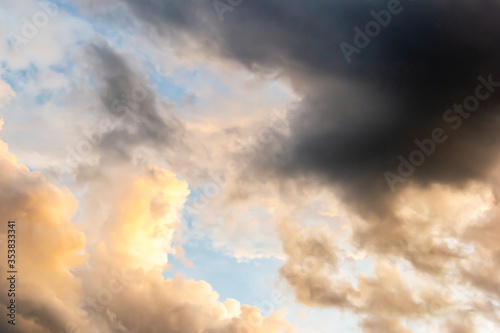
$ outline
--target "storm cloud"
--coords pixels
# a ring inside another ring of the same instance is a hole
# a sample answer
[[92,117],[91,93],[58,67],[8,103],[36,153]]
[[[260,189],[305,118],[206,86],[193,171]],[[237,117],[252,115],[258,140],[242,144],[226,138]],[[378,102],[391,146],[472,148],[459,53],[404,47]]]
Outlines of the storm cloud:
[[[144,2],[128,0],[127,4],[139,19],[159,35],[182,45],[185,50],[201,52],[238,63],[254,72],[277,73],[289,82],[302,99],[291,124],[291,136],[281,141],[279,145],[271,145],[255,159],[252,168],[257,178],[288,179],[305,176],[330,183],[353,210],[369,222],[356,230],[357,243],[382,253],[400,252],[417,267],[427,270],[407,248],[410,236],[393,210],[395,196],[407,185],[427,186],[434,183],[463,188],[472,181],[486,181],[495,164],[499,139],[497,127],[500,95],[497,91],[500,80],[499,45],[500,27],[494,14],[500,10],[498,1],[377,1],[246,1],[224,14],[224,20],[220,21],[212,3],[195,1]],[[458,255],[446,247],[433,247],[434,252],[445,261]],[[385,23],[377,35],[370,31],[370,24],[386,14]],[[344,42],[359,50],[349,55],[351,62],[347,62]],[[427,154],[414,141],[427,143]],[[417,166],[409,165],[416,160]]]
[[[413,141],[432,138],[433,129],[442,128],[448,139],[412,174],[411,181],[426,184],[436,182],[459,185],[473,179],[484,179],[495,159],[499,94],[495,93],[500,81],[499,46],[500,29],[494,14],[500,9],[498,1],[440,1],[377,1],[247,1],[224,14],[224,20],[219,22],[212,3],[195,1],[168,1],[155,3],[131,0],[126,2],[138,17],[160,34],[187,44],[194,42],[206,52],[238,62],[252,70],[277,72],[289,79],[296,90],[303,98],[292,126],[292,139],[283,143],[289,158],[273,161],[273,154],[262,156],[259,165],[276,170],[276,174],[313,174],[341,186],[347,199],[364,211],[384,213],[384,197],[392,195],[383,173],[387,171],[397,174],[401,156],[408,160],[410,153],[419,147]],[[340,45],[344,42],[356,47],[357,26],[363,32],[368,23],[387,11],[389,6],[398,10],[375,37],[364,36],[371,41],[360,52],[351,54],[352,62],[348,63]],[[475,112],[463,111],[463,116],[456,112],[444,114],[456,104],[463,104],[465,98],[474,94],[479,83],[490,82],[481,92],[486,97]]]
[[[17,162],[0,140],[0,167],[17,177],[22,199],[6,199],[5,212],[20,216],[32,200],[39,206],[66,207],[47,212],[42,209],[26,219],[32,226],[57,220],[53,228],[70,237],[48,256],[61,264],[57,275],[74,293],[66,301],[51,279],[49,269],[33,259],[25,286],[35,290],[44,283],[59,307],[37,310],[38,296],[30,296],[19,316],[31,331],[63,330],[68,322],[86,330],[95,325],[101,331],[238,332],[294,332],[281,311],[264,317],[258,309],[227,298],[223,303],[209,283],[176,277],[165,279],[163,273],[176,263],[168,255],[187,262],[182,247],[196,231],[209,239],[211,248],[238,259],[270,258],[283,260],[276,269],[299,303],[318,308],[336,308],[353,316],[364,332],[399,332],[428,331],[473,332],[500,323],[500,259],[498,189],[499,184],[500,50],[499,1],[361,0],[219,0],[127,0],[94,2],[78,0],[78,15],[89,15],[111,30],[83,44],[80,67],[75,95],[98,102],[81,123],[100,130],[91,134],[92,150],[73,171],[80,209],[75,198]],[[136,273],[137,280],[97,312],[78,313],[83,298],[99,294],[108,279],[108,270],[126,268]],[[260,116],[277,106],[288,117],[279,129],[267,126],[267,134],[244,136],[266,122]],[[182,210],[189,199],[199,200],[201,190],[217,184],[217,191],[207,192],[203,212],[186,217]],[[156,63],[167,83],[162,88],[141,77],[146,63]],[[283,89],[287,98],[259,98]],[[238,175],[220,171],[238,161]],[[37,253],[43,248],[34,240],[25,253]],[[5,104],[19,93],[5,89]],[[34,238],[51,241],[53,236],[41,231]],[[244,161],[235,146],[253,157]],[[14,188],[9,179],[0,179],[7,189]],[[81,229],[72,227],[74,220],[85,222]],[[49,193],[47,204],[41,194]]]

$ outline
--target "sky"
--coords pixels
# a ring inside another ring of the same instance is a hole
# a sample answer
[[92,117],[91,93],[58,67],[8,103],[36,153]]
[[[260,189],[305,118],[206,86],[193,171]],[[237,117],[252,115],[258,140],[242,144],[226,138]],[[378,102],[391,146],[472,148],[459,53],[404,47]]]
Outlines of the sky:
[[[500,331],[500,208],[498,204],[500,177],[500,29],[498,0],[356,0],[1,0],[0,5],[0,275],[1,332],[40,333],[412,333],[424,332],[483,333]],[[13,288],[9,268],[10,221],[15,221],[15,296],[7,291]]]

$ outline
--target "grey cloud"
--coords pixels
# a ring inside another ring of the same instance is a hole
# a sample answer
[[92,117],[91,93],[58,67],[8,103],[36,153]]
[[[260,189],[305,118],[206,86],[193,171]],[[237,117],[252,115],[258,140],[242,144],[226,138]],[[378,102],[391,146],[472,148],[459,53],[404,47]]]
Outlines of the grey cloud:
[[207,52],[238,62],[251,69],[279,71],[291,80],[294,88],[305,97],[299,108],[299,115],[292,125],[292,140],[283,143],[289,158],[273,162],[275,154],[263,155],[257,167],[275,169],[275,175],[305,173],[324,178],[343,187],[345,198],[363,213],[375,212],[380,215],[387,213],[386,200],[391,194],[383,176],[384,171],[397,172],[399,154],[406,158],[416,148],[414,140],[429,138],[434,128],[441,127],[449,134],[449,140],[414,173],[411,180],[425,184],[432,182],[463,184],[471,179],[483,179],[494,161],[493,151],[497,146],[497,130],[493,123],[497,117],[497,105],[500,94],[492,94],[469,119],[464,119],[460,131],[455,133],[442,118],[446,110],[473,93],[480,75],[500,81],[500,69],[498,65],[500,29],[493,14],[500,9],[498,1],[413,2],[401,1],[402,13],[392,16],[391,21],[348,65],[339,46],[341,42],[354,43],[354,26],[362,27],[373,18],[369,12],[387,9],[387,2],[357,1],[245,1],[220,22],[210,2],[188,1],[165,1],[156,3],[128,0],[127,4],[137,16],[161,35],[179,41],[196,41]]
[[[160,154],[183,147],[187,149],[184,145],[183,137],[184,129],[182,122],[173,114],[173,106],[169,105],[158,96],[155,88],[148,77],[143,77],[133,70],[133,65],[127,62],[124,55],[119,54],[105,43],[96,43],[88,45],[85,59],[100,96],[100,103],[93,111],[99,120],[105,123],[104,129],[98,127],[92,133],[92,152],[99,158],[99,165],[119,163],[132,160],[133,154],[136,148],[146,147],[154,150]],[[96,176],[99,172],[96,168],[85,163],[78,166],[77,174],[78,180],[85,180]]]
[[[329,183],[340,192],[345,202],[368,222],[364,225],[354,227],[354,235],[359,246],[380,254],[396,254],[405,258],[418,270],[431,274],[439,274],[448,262],[461,258],[460,251],[432,241],[431,232],[425,231],[419,235],[395,214],[395,200],[400,191],[392,192],[383,176],[386,171],[397,173],[401,156],[406,159],[417,147],[415,140],[430,139],[435,128],[441,128],[448,137],[444,143],[436,144],[435,153],[425,157],[425,161],[399,189],[409,184],[423,188],[435,182],[463,190],[473,181],[487,181],[498,157],[498,129],[500,92],[496,91],[500,82],[500,26],[495,15],[500,9],[499,1],[401,1],[402,11],[392,17],[391,22],[347,63],[339,45],[343,42],[354,44],[355,26],[362,28],[373,19],[371,11],[386,10],[388,1],[305,1],[293,0],[245,1],[220,22],[210,2],[175,0],[154,3],[132,0],[123,0],[143,23],[187,52],[197,50],[238,63],[252,71],[277,72],[290,81],[296,92],[303,97],[291,126],[291,137],[280,142],[280,149],[270,146],[253,161],[252,172],[261,178],[283,180],[305,176]],[[481,93],[489,95],[480,104],[476,112],[454,111],[454,104],[463,104],[467,97],[477,95],[478,85],[482,85]],[[319,303],[311,287],[313,283],[306,276],[300,289],[306,290],[304,300]],[[364,322],[366,330],[375,330],[380,325],[389,325],[385,318],[375,318]],[[341,295],[329,303],[344,304],[346,297]],[[294,268],[290,259],[284,271]],[[390,322],[397,329],[401,329],[398,322]]]

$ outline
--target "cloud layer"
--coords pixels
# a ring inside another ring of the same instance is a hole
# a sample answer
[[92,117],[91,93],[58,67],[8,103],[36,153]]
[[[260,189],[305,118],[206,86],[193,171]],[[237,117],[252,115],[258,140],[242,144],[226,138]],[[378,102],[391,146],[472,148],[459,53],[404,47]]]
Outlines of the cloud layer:
[[[498,133],[497,129],[500,76],[498,39],[500,31],[493,13],[500,9],[497,1],[409,2],[291,1],[246,2],[225,12],[223,22],[212,19],[216,12],[212,6],[194,1],[172,1],[144,4],[138,1],[124,1],[143,24],[167,40],[175,40],[181,48],[228,60],[260,73],[278,73],[289,82],[302,99],[291,125],[291,134],[278,147],[271,145],[256,159],[251,172],[262,181],[286,182],[293,178],[308,178],[312,182],[327,181],[354,214],[352,225],[354,244],[376,256],[401,258],[420,274],[430,277],[444,276],[464,264],[464,258],[483,247],[468,240],[478,217],[457,211],[456,201],[479,195],[483,209],[469,208],[484,212],[492,209],[496,191],[482,185],[495,182],[494,171],[497,165]],[[285,277],[292,275],[300,278],[290,282],[296,289],[298,299],[306,303],[328,304],[373,313],[369,304],[387,304],[380,316],[363,322],[364,330],[374,332],[379,326],[394,331],[403,331],[402,325],[386,316],[420,316],[421,306],[402,283],[400,290],[388,291],[398,276],[379,265],[374,280],[360,279],[357,291],[348,285],[340,287],[328,280],[328,275],[316,270],[291,273],[307,255],[308,248],[319,241],[315,238],[294,243],[285,231],[284,249],[289,259],[283,270]],[[366,32],[371,22],[387,14],[392,13],[377,33]],[[477,267],[472,274],[476,284],[486,288],[492,281],[487,282],[475,275],[482,271]],[[335,256],[319,259],[334,274]],[[358,49],[347,58],[341,43],[347,43]],[[412,209],[412,199],[423,198],[422,206]],[[456,228],[457,219],[465,221],[466,227]],[[419,216],[420,209],[435,212]],[[354,300],[360,293],[369,299]],[[328,287],[317,289],[314,283]],[[433,206],[433,199],[442,205]],[[385,291],[378,294],[369,289]]]
[[[74,88],[70,116],[95,129],[71,149],[58,172],[75,176],[70,189],[53,186],[40,172],[29,171],[0,141],[0,215],[19,221],[20,252],[25,262],[20,288],[19,332],[124,332],[273,333],[294,331],[282,310],[265,317],[258,308],[230,299],[223,301],[209,283],[177,277],[166,280],[163,275],[169,268],[168,254],[184,260],[182,246],[189,228],[181,212],[189,197],[207,203],[198,213],[199,224],[216,249],[230,248],[237,259],[276,257],[284,260],[280,272],[298,302],[312,308],[340,309],[359,320],[359,328],[366,332],[478,332],[500,325],[500,257],[498,217],[498,131],[500,91],[498,1],[333,1],[318,0],[220,1],[174,0],[156,1],[122,0],[116,3],[81,0],[76,3],[82,15],[99,15],[102,24],[131,34],[142,43],[130,44],[129,35],[95,37],[76,50],[80,78]],[[131,45],[155,45],[154,57],[161,58],[165,49],[158,44],[165,44],[193,67],[181,80],[190,84],[206,65],[229,81],[227,71],[241,71],[254,78],[244,84],[278,84],[288,87],[299,102],[290,105],[282,127],[256,133],[247,141],[258,141],[257,146],[243,146],[243,154],[233,147],[262,121],[272,98],[255,101],[222,94],[228,88],[215,81],[197,83],[192,94],[184,94],[180,102],[169,101],[142,71],[144,50],[126,48]],[[19,93],[0,80],[0,107],[6,106]],[[219,171],[231,169],[236,161],[238,171],[230,178]],[[80,105],[88,98],[96,102],[91,110]],[[199,190],[217,186],[216,195]],[[0,231],[3,252],[7,232]],[[198,98],[220,93],[209,102]],[[179,114],[181,108],[198,114]],[[214,99],[221,110],[211,110]]]

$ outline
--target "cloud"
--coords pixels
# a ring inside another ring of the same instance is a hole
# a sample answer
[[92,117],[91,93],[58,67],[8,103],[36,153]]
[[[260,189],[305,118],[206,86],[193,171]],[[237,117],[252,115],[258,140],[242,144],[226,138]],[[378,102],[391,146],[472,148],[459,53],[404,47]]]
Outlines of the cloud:
[[[111,190],[106,191],[106,195],[99,197],[103,202],[107,202],[116,209],[110,211],[105,223],[99,232],[98,257],[108,257],[122,266],[126,265],[135,268],[140,267],[146,270],[166,268],[167,260],[167,255],[174,252],[171,246],[175,231],[179,229],[180,217],[180,211],[189,193],[187,183],[178,181],[172,173],[162,169],[151,167],[143,177],[132,177],[120,174],[123,184],[119,184],[118,177],[111,180],[117,185]],[[125,182],[126,177],[130,179]],[[94,189],[98,190],[99,186]]]
[[[380,253],[407,251],[404,246],[393,243],[406,236],[401,234],[402,222],[392,210],[396,194],[392,192],[384,177],[385,171],[397,172],[401,156],[406,159],[417,147],[415,141],[431,138],[434,129],[442,128],[448,140],[435,148],[436,153],[424,157],[425,161],[400,188],[411,183],[423,186],[435,183],[446,184],[459,188],[473,181],[486,181],[496,164],[499,138],[494,124],[498,116],[500,69],[496,60],[500,54],[500,49],[495,41],[500,32],[491,13],[498,9],[498,1],[485,1],[473,4],[469,1],[434,3],[429,1],[399,2],[404,12],[393,17],[390,25],[375,38],[351,64],[347,63],[339,45],[345,41],[353,43],[356,25],[363,27],[374,18],[369,12],[385,10],[387,4],[376,5],[369,1],[311,1],[306,4],[300,1],[247,2],[239,6],[223,23],[216,19],[212,6],[194,1],[170,1],[159,3],[129,0],[124,1],[143,25],[151,27],[160,36],[181,46],[186,53],[195,50],[239,64],[254,72],[279,72],[302,98],[291,126],[291,136],[283,139],[279,145],[269,145],[253,162],[252,174],[262,181],[307,177],[328,182],[354,211],[368,222],[366,228],[355,229],[360,244]],[[461,104],[478,91],[488,95],[476,112],[446,113],[457,104]],[[432,252],[442,258],[455,256],[444,246],[434,246]],[[430,268],[418,263],[416,256],[412,262],[421,270],[435,269],[439,263]],[[460,123],[460,130],[454,131],[456,121]]]
[[[2,186],[0,215],[16,221],[18,245],[18,270],[20,275],[17,299],[20,305],[17,309],[17,332],[128,332],[156,332],[163,329],[172,332],[189,332],[212,331],[234,333],[240,332],[265,333],[292,332],[291,326],[285,321],[283,312],[277,312],[267,317],[263,316],[258,308],[241,304],[235,300],[219,301],[219,296],[207,282],[187,280],[179,276],[165,280],[162,274],[167,262],[167,255],[172,252],[173,235],[179,228],[179,213],[189,192],[186,183],[177,179],[171,172],[155,167],[131,170],[126,164],[122,169],[104,169],[107,182],[90,182],[88,196],[98,199],[96,207],[84,200],[85,217],[97,218],[81,225],[84,235],[73,221],[77,211],[77,201],[67,188],[60,189],[51,184],[38,172],[31,172],[12,155],[4,142],[0,142],[0,182]],[[7,234],[5,226],[0,233],[2,250],[5,256]],[[5,293],[1,298],[2,306],[6,306],[8,300]],[[5,330],[12,328],[3,320],[0,327]],[[1,280],[2,288],[7,289],[8,280]],[[91,233],[88,227],[95,229]]]
[[0,80],[0,108],[10,103],[11,99],[15,97],[16,95],[15,93],[9,84],[5,82]]
[[372,318],[368,318],[363,322],[362,326],[365,332],[370,333],[412,333],[412,331],[393,318],[387,317],[376,317]]
[[[264,318],[258,308],[244,305],[232,299],[221,302],[218,295],[207,282],[188,280],[179,275],[172,279],[164,279],[163,273],[167,267],[167,254],[176,254],[175,240],[180,237],[181,227],[180,212],[189,192],[186,183],[177,179],[171,172],[155,167],[139,168],[123,167],[106,168],[102,179],[90,182],[88,192],[84,195],[83,202],[87,203],[85,218],[94,222],[89,223],[89,268],[80,270],[77,274],[82,277],[84,294],[98,299],[106,288],[110,277],[109,272],[126,272],[127,282],[119,292],[113,293],[109,300],[101,300],[97,305],[87,301],[80,305],[91,325],[103,331],[116,330],[120,327],[132,332],[153,332],[164,330],[171,332],[222,332],[235,333],[244,330],[257,333],[277,333],[287,329],[291,331],[291,326],[284,319],[282,311]],[[114,184],[113,188],[109,189],[108,184]],[[99,224],[95,223],[96,218],[100,220]]]
[[[416,325],[428,325],[429,329],[436,329],[440,325],[460,331],[479,329],[479,323],[487,319],[494,327],[499,324],[498,308],[492,300],[498,298],[498,242],[495,241],[498,217],[495,196],[490,185],[472,183],[460,190],[448,185],[435,185],[428,187],[413,186],[403,190],[393,203],[392,211],[404,222],[397,230],[397,237],[389,233],[385,234],[381,244],[389,248],[385,253],[366,251],[371,246],[355,247],[358,235],[354,233],[347,237],[347,243],[343,240],[342,229],[335,230],[324,225],[312,227],[303,224],[296,212],[290,212],[278,225],[277,231],[283,243],[286,261],[281,270],[282,275],[295,292],[298,301],[310,306],[332,307],[352,312],[363,318],[360,325],[367,332],[376,332],[382,328],[411,332],[410,327],[400,328],[400,323]],[[374,264],[374,271],[361,273],[355,268],[350,268],[353,261],[365,266],[367,261]],[[448,319],[458,311],[469,311],[469,319],[456,321]],[[371,225],[368,221],[351,219],[350,224]],[[366,240],[370,239],[368,230]]]
[[[438,244],[425,236],[419,237],[420,241],[412,240],[405,222],[394,210],[399,193],[392,193],[383,176],[386,171],[398,170],[399,156],[406,158],[417,148],[415,141],[430,138],[435,128],[442,128],[448,138],[413,174],[401,187],[442,184],[458,190],[474,181],[488,181],[497,162],[498,132],[494,124],[498,118],[500,70],[497,61],[500,49],[495,41],[500,32],[491,13],[499,9],[497,0],[474,3],[467,1],[435,3],[429,1],[399,2],[403,10],[360,54],[353,55],[354,60],[348,65],[339,45],[343,42],[355,43],[355,26],[363,27],[374,18],[370,12],[385,10],[386,4],[375,5],[371,2],[325,1],[300,2],[296,1],[247,2],[240,6],[222,23],[215,19],[212,6],[194,1],[170,1],[160,4],[124,1],[141,21],[166,39],[176,41],[187,50],[200,49],[205,53],[238,63],[252,71],[274,71],[289,79],[293,87],[303,98],[297,109],[298,115],[292,123],[291,136],[281,143],[282,150],[269,149],[256,159],[253,171],[257,177],[279,179],[304,175],[328,181],[337,189],[343,199],[367,224],[355,226],[355,237],[360,245],[380,254],[401,254],[419,270],[437,273],[444,264],[460,257],[460,251],[445,243]],[[476,111],[460,111],[454,104],[463,104],[479,91],[487,96]],[[461,130],[454,130],[459,121]]]
[[[38,172],[30,172],[27,167],[17,162],[17,158],[9,152],[6,143],[0,141],[0,183],[3,190],[0,194],[0,214],[3,218],[16,221],[16,235],[17,242],[16,261],[18,274],[16,290],[18,291],[16,298],[18,305],[17,327],[24,327],[19,331],[32,332],[63,331],[68,320],[77,320],[77,315],[71,310],[77,306],[81,289],[81,281],[71,273],[73,269],[83,264],[87,256],[83,252],[86,240],[84,235],[71,220],[77,212],[77,201],[67,188],[58,188],[50,183]],[[7,259],[7,220],[5,220],[0,231],[1,254]],[[3,293],[0,298],[3,308],[8,304],[7,293]],[[0,324],[1,330],[10,330],[11,326],[4,319]],[[3,290],[8,290],[8,281],[2,278],[1,285]]]
[[[306,228],[292,219],[297,207],[290,206],[288,220],[275,224],[287,260],[280,271],[301,302],[310,306],[333,307],[351,311],[362,318],[361,327],[367,332],[412,332],[407,322],[433,320],[451,332],[473,332],[479,316],[498,323],[496,302],[487,302],[497,296],[499,259],[495,169],[498,165],[498,109],[500,76],[498,40],[500,33],[494,14],[500,9],[498,1],[400,1],[402,11],[374,38],[347,62],[341,43],[360,44],[356,29],[375,19],[372,10],[382,13],[388,4],[369,1],[245,1],[221,22],[211,3],[188,0],[153,2],[122,0],[137,20],[132,23],[188,54],[196,52],[207,59],[216,58],[259,74],[274,74],[292,87],[301,100],[293,110],[289,135],[279,136],[256,156],[227,197],[242,205],[257,199],[275,199],[262,195],[260,184],[271,184],[278,196],[292,188],[287,194],[310,204],[309,193],[327,188],[341,198],[349,214],[349,245],[341,244],[339,235],[326,228]],[[146,326],[152,331],[166,328],[172,332],[236,332],[239,324],[260,323],[250,329],[256,332],[276,332],[289,327],[279,314],[264,319],[257,309],[230,300],[223,303],[207,283],[176,278],[164,281],[160,270],[167,265],[166,253],[175,253],[174,235],[179,231],[179,212],[188,193],[186,184],[167,171],[157,167],[130,164],[141,147],[158,151],[176,149],[188,155],[193,152],[192,138],[185,134],[186,128],[150,90],[145,91],[131,59],[119,54],[106,44],[92,44],[85,59],[102,101],[95,114],[117,123],[99,135],[99,142],[85,159],[90,165],[77,168],[78,185],[91,184],[84,200],[90,258],[75,276],[66,274],[69,285],[81,277],[82,285],[66,303],[78,309],[75,302],[102,295],[109,278],[107,271],[128,268],[136,279],[98,309],[85,306],[88,318],[67,312],[61,317],[85,328],[91,324],[103,331],[137,331]],[[374,266],[374,273],[346,275],[344,252],[363,253]],[[424,161],[392,191],[384,175],[388,171],[397,174],[418,148]],[[42,327],[60,328],[62,323],[47,306],[42,321],[33,319],[33,332]],[[442,144],[428,143],[437,128],[448,138]],[[453,320],[449,314],[473,308],[474,315]],[[200,131],[213,131],[216,126],[197,126]],[[67,262],[66,270],[80,262]],[[62,246],[71,254],[76,248]]]
[[459,316],[452,318],[445,323],[442,328],[443,329],[450,333],[472,333],[476,332],[474,323],[470,315],[466,313],[460,313]]
[[101,45],[91,44],[88,48],[88,66],[98,87],[102,100],[102,106],[95,111],[101,112],[100,116],[109,116],[117,126],[112,126],[110,131],[103,133],[97,146],[102,158],[130,159],[135,147],[146,145],[157,150],[168,148],[181,141],[182,125],[178,119],[157,103],[156,91],[147,78],[142,78],[131,69],[130,65],[126,63],[125,59],[106,44]]
[[349,296],[354,290],[349,282],[332,283],[331,276],[337,272],[338,259],[332,246],[332,235],[325,230],[315,230],[310,228],[300,229],[284,221],[279,227],[278,231],[283,242],[283,249],[288,258],[286,263],[281,269],[282,274],[295,291],[298,300],[308,305],[338,306],[347,308],[351,307]]

